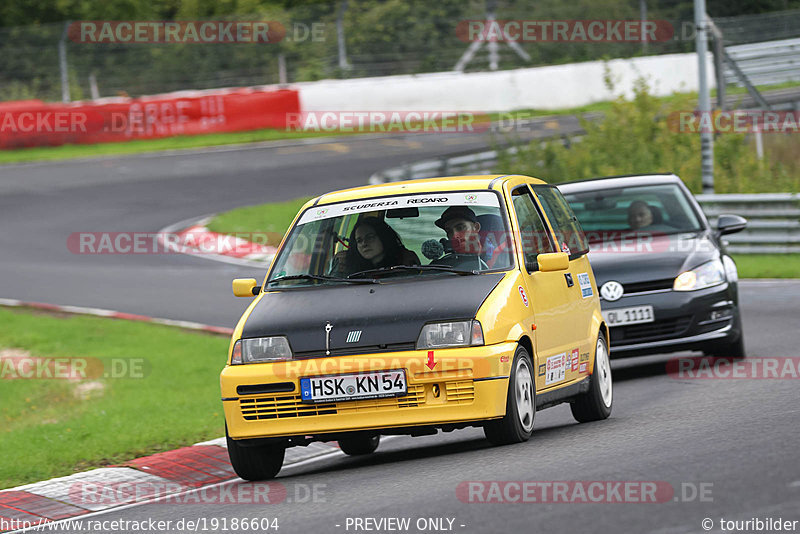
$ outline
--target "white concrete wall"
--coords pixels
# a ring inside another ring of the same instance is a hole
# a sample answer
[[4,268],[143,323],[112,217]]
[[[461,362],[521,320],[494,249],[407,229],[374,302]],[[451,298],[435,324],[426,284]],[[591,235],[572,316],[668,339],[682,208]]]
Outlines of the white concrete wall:
[[[612,60],[606,63],[599,61],[491,72],[465,73],[452,72],[296,83],[291,87],[300,89],[301,107],[302,111],[383,111],[426,110],[490,112],[532,108],[539,109],[556,109],[573,107],[612,99],[621,94],[631,97],[635,79],[645,76],[655,96],[663,96],[682,91],[696,91],[698,87],[698,64],[696,55],[689,53]],[[616,83],[614,93],[609,92],[604,83],[604,70],[607,64]],[[707,59],[709,81],[714,86],[713,57],[709,52]]]

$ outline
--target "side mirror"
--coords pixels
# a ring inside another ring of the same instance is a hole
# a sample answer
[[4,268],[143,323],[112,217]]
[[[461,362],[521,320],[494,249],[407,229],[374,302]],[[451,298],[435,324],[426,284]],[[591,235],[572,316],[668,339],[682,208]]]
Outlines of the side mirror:
[[257,284],[256,279],[251,278],[247,279],[234,279],[232,283],[233,294],[237,297],[251,297],[258,294],[261,288]]
[[544,253],[537,256],[538,267],[541,272],[550,272],[566,270],[569,268],[569,257],[567,253],[563,252],[557,252],[555,253]]
[[723,214],[718,217],[717,225],[718,231],[720,235],[725,235],[739,232],[745,229],[748,223],[746,219],[737,215],[727,214]]

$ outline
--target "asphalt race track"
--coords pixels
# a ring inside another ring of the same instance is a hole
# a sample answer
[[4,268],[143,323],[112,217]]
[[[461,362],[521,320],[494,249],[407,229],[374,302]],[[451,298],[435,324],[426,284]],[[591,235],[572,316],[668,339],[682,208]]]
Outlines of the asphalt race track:
[[[522,445],[490,448],[479,429],[470,429],[424,438],[392,437],[370,457],[322,459],[285,469],[276,480],[285,486],[289,497],[283,503],[270,505],[171,503],[145,504],[103,513],[91,519],[148,520],[278,518],[279,533],[366,532],[347,525],[347,518],[411,518],[410,532],[417,532],[417,518],[452,518],[452,531],[468,533],[511,532],[703,532],[702,520],[712,519],[714,531],[720,531],[720,520],[778,519],[800,521],[800,464],[797,460],[797,439],[800,426],[800,380],[761,379],[677,379],[667,374],[665,364],[671,355],[615,362],[614,412],[609,420],[583,425],[575,423],[566,404],[538,413],[533,439]],[[364,184],[368,176],[379,169],[434,155],[480,147],[486,141],[475,136],[410,136],[373,139],[351,139],[295,146],[277,145],[89,161],[0,167],[0,297],[115,309],[128,312],[232,327],[249,300],[233,298],[229,281],[234,277],[264,274],[250,269],[182,255],[74,255],[66,248],[68,234],[85,231],[155,231],[181,220],[242,205],[281,200]],[[670,484],[676,493],[663,503],[474,503],[460,501],[457,487],[467,481],[653,481]],[[751,358],[795,357],[798,345],[797,316],[800,281],[740,283],[747,345]],[[295,498],[315,484],[317,499]]]

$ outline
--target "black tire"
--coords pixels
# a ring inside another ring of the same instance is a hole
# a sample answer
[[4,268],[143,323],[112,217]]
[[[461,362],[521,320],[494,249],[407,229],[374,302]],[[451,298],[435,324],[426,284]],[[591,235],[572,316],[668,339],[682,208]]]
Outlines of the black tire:
[[359,456],[373,453],[378,448],[380,441],[380,435],[368,434],[358,434],[350,437],[338,440],[339,448],[346,454],[352,456]]
[[606,419],[611,414],[613,403],[613,382],[611,374],[608,344],[604,334],[601,330],[595,348],[595,358],[593,372],[590,379],[590,386],[588,391],[576,397],[570,404],[573,416],[577,421],[582,423]]
[[488,441],[496,445],[503,445],[524,442],[528,440],[532,434],[535,414],[535,386],[532,359],[524,347],[520,346],[516,350],[512,366],[512,371],[509,380],[507,396],[506,413],[502,419],[489,421],[484,424],[484,433]]
[[281,469],[285,454],[285,444],[274,444],[251,446],[244,446],[229,437],[226,429],[227,448],[232,467],[238,476],[245,480],[252,481],[266,480],[274,478]]

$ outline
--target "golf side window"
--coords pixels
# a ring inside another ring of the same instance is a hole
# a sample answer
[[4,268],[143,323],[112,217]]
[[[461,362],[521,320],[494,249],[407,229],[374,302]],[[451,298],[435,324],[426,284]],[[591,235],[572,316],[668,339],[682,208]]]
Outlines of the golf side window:
[[547,185],[536,185],[533,189],[541,204],[558,240],[558,245],[561,251],[568,253],[571,260],[589,252],[588,241],[577,218],[560,192],[556,187]]
[[537,256],[542,253],[550,253],[556,251],[551,235],[545,224],[528,186],[523,184],[512,191],[512,201],[520,229],[521,244],[525,260],[526,269],[530,272],[538,269]]

